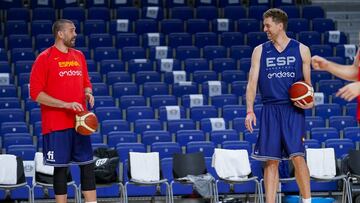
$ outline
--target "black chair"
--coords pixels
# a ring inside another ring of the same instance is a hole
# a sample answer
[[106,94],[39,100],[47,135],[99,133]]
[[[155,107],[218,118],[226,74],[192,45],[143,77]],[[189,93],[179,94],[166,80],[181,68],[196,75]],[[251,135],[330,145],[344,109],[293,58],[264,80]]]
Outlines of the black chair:
[[348,156],[343,159],[346,160],[347,169],[348,179],[347,179],[349,184],[348,185],[348,195],[349,203],[352,203],[352,187],[351,183],[353,179],[355,179],[359,180],[360,178],[360,151],[358,150],[350,150]]
[[[173,156],[173,174],[174,180],[173,180],[170,185],[172,189],[173,187],[172,185],[176,182],[183,184],[189,184],[193,185],[195,183],[193,182],[184,178],[189,175],[200,176],[198,175],[203,175],[207,174],[207,172],[205,160],[204,156],[202,152],[198,152],[196,153],[183,154],[175,153]],[[212,193],[211,201],[213,202],[217,202],[218,198],[217,193],[217,188],[216,183],[214,178],[210,185],[211,195]],[[173,192],[171,189],[171,195],[173,201]]]
[[0,163],[3,165],[11,166],[10,165],[16,166],[16,174],[14,174],[15,170],[14,172],[11,167],[1,167],[0,172],[2,174],[6,174],[8,177],[11,173],[12,174],[17,176],[10,178],[12,179],[16,179],[17,181],[13,183],[9,183],[9,182],[2,179],[4,182],[0,181],[0,189],[5,190],[7,193],[14,189],[25,187],[28,189],[28,193],[29,193],[28,197],[28,201],[31,203],[33,202],[32,199],[32,195],[30,186],[27,183],[25,176],[23,164],[23,160],[19,157],[17,157],[14,155],[4,154],[0,154]]

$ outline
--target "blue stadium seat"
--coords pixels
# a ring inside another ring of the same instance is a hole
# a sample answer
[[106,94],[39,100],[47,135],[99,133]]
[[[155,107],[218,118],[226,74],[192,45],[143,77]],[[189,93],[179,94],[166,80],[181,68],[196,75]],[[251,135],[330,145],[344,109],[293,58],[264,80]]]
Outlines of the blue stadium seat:
[[260,24],[259,20],[252,18],[242,18],[244,19],[240,19],[236,22],[238,22],[238,31],[245,34],[245,33],[254,32],[258,32],[262,29],[260,29]]
[[225,149],[243,149],[248,151],[248,154],[251,154],[252,152],[252,148],[251,144],[247,141],[233,140],[229,141],[224,141],[222,144],[222,148]]
[[305,149],[312,148],[321,148],[321,144],[318,140],[312,139],[307,139],[305,140],[304,141],[304,145]]
[[15,48],[11,50],[11,61],[15,63],[16,61],[23,60],[35,60],[35,56],[34,52],[32,48]]
[[[9,73],[11,72],[11,68],[7,58],[7,53],[5,54],[4,52],[5,56],[3,57],[6,57],[6,61],[4,60],[5,61],[0,61],[0,68],[1,72],[5,73]],[[0,50],[0,59],[1,57],[1,48]]]
[[165,44],[165,38],[163,34],[161,33],[145,33],[143,36],[143,41],[142,43],[143,47],[149,47],[160,46],[164,46]]
[[24,8],[20,8],[20,7],[18,8],[9,8],[6,12],[6,19],[7,21],[12,20],[23,20],[27,22],[31,21],[30,20],[30,9]]
[[194,141],[205,141],[205,135],[203,131],[201,130],[178,130],[176,134],[176,142],[182,147],[187,145],[187,143]]
[[332,103],[335,103],[341,105],[339,106],[344,106],[349,103],[355,103],[357,102],[357,98],[355,98],[351,101],[344,100],[343,98],[336,96],[336,93],[335,93],[331,95],[332,101]]
[[319,83],[319,92],[323,92],[326,95],[332,95],[332,94],[337,92],[342,86],[343,88],[343,82],[340,80],[332,79],[334,80],[320,80]]
[[197,82],[195,83],[200,83],[204,81],[213,81],[218,79],[217,73],[215,71],[205,70],[198,70],[200,71],[195,71],[193,72],[193,76],[192,81]]
[[[143,95],[148,98],[154,95],[168,95],[169,93],[169,89],[166,83],[162,82],[147,82],[143,83]],[[138,83],[139,85],[139,82]]]
[[306,5],[302,7],[302,17],[307,19],[310,20],[314,18],[323,18],[325,17],[325,13],[324,10],[321,6],[311,5]]
[[306,130],[309,131],[311,131],[312,128],[323,127],[325,127],[325,121],[322,117],[318,116],[306,116],[305,119]]
[[149,19],[162,20],[164,17],[164,9],[163,11],[162,7],[155,6],[151,6],[149,7],[143,7],[142,10],[142,19]]
[[162,59],[173,58],[173,49],[171,47],[165,46],[153,46],[149,48],[151,49],[150,50],[149,57],[152,60],[157,60]]
[[171,142],[172,140],[172,138],[169,132],[168,131],[158,130],[148,130],[143,132],[142,143],[143,143],[147,146],[149,146],[153,144],[153,143],[160,142]]
[[173,106],[178,105],[177,102],[177,98],[173,95],[152,95],[151,98],[151,106],[156,109],[160,108],[162,106]]
[[218,38],[216,33],[210,32],[197,32],[199,33],[195,33],[195,46],[202,48],[206,46],[213,45],[218,45]]
[[129,157],[129,152],[146,152],[146,148],[145,148],[144,144],[140,143],[118,143],[116,147],[116,149],[120,158],[120,159],[121,162],[125,163],[126,159],[127,161]]
[[160,22],[161,28],[161,32],[165,34],[178,33],[184,32],[184,22],[180,19],[165,19]]
[[125,65],[122,61],[118,60],[114,60],[110,59],[111,60],[102,60],[100,63],[100,73],[103,74],[108,74],[110,72],[125,71]]
[[288,20],[288,26],[287,30],[296,33],[298,33],[302,31],[310,31],[309,26],[309,20],[304,18],[293,18]]
[[251,67],[251,58],[244,58],[240,59],[240,70],[245,71],[243,72],[248,73]]
[[340,116],[341,114],[341,108],[339,104],[320,104],[315,107],[315,114],[316,116],[320,116],[325,119],[329,118],[331,116]]
[[246,92],[247,85],[247,81],[235,81],[231,83],[231,91],[232,89],[231,93],[236,94],[238,96],[244,96]]
[[317,71],[313,70],[312,72],[311,70],[311,79],[314,86],[315,86],[315,84],[322,80],[331,80],[332,76],[329,72],[325,71]]
[[100,34],[90,34],[89,37],[89,48],[93,49],[99,47],[111,47],[113,46],[112,37],[110,34],[106,33],[102,33]]
[[134,21],[138,20],[140,16],[140,12],[139,8],[133,7],[132,6],[128,7],[121,7],[123,6],[116,8],[116,19],[128,19],[130,21]]
[[160,59],[156,61],[156,71],[161,72],[169,72],[181,70],[181,65],[179,60],[175,59]]
[[286,12],[288,16],[288,18],[300,18],[300,10],[298,6],[294,5],[282,5],[284,6],[280,6],[279,8]]
[[172,106],[160,106],[159,109],[159,119],[162,121],[179,120],[184,119],[185,117],[185,111],[183,107],[181,106],[174,105]]
[[152,33],[157,33],[158,31],[158,25],[157,21],[156,21],[152,19],[140,19],[135,22],[135,30],[137,34]]
[[33,143],[32,138],[29,133],[24,133],[28,135],[27,136],[17,135],[15,134],[23,134],[21,133],[14,133],[13,135],[6,137],[3,138],[2,143],[2,148],[8,151],[9,147],[13,145],[15,145],[14,147],[16,148],[17,145],[32,145]]
[[24,110],[17,108],[12,108],[14,109],[9,108],[7,109],[0,109],[0,123],[7,122],[21,122],[25,121],[25,115]]
[[194,71],[205,70],[210,70],[209,65],[209,63],[207,59],[201,58],[189,58],[185,60],[185,71],[189,73],[193,73]]
[[120,108],[122,109],[126,109],[131,106],[146,106],[146,101],[144,97],[145,96],[139,95],[125,95],[120,97]]
[[344,138],[350,139],[354,142],[359,142],[360,140],[360,128],[358,127],[347,127],[343,129],[344,134],[343,135]]
[[335,30],[335,25],[333,20],[328,18],[316,18],[312,19],[312,30],[322,33],[326,32],[327,31]]
[[181,83],[176,83],[171,87],[173,88],[172,91],[173,95],[178,96],[176,97],[181,97],[182,95],[189,94],[198,94],[198,88],[196,83],[192,82],[179,82]]
[[[114,35],[119,34],[127,34],[133,32],[133,22],[128,20],[129,19],[118,19],[114,20],[111,20],[110,23],[109,30],[110,34]],[[124,44],[123,46],[125,46]]]
[[215,58],[212,60],[213,70],[216,71],[218,73],[229,70],[235,70],[237,69],[237,65],[234,59],[232,58]]
[[143,7],[146,6],[157,6],[164,7],[163,1],[161,1],[155,0],[157,1],[151,0],[144,0],[146,1],[142,1],[141,4]]
[[7,20],[5,23],[5,35],[18,34],[27,34],[29,33],[28,28],[27,22],[23,20]]
[[194,46],[178,46],[176,49],[176,58],[180,60],[185,60],[189,58],[200,58],[200,51],[198,47]]
[[96,19],[88,19],[84,21],[84,26],[83,33],[84,35],[88,35],[96,33],[106,33],[106,24],[104,20]]
[[85,9],[81,7],[66,7],[62,9],[62,18],[67,19],[76,20],[80,22],[83,22],[85,19]]
[[230,57],[235,59],[239,60],[243,58],[250,58],[252,54],[253,48],[247,45],[234,45],[236,46],[231,46],[230,53]]
[[159,154],[159,158],[161,159],[171,157],[176,153],[181,153],[181,149],[179,144],[174,142],[156,142],[151,145],[151,152],[158,152]]
[[244,45],[244,34],[240,32],[223,32],[225,33],[221,33],[221,42],[220,44],[226,47],[230,47],[238,45]]
[[127,109],[126,116],[127,121],[132,122],[134,122],[139,119],[153,119],[154,117],[154,110],[151,108],[153,107],[141,106],[132,106]]
[[171,18],[175,19],[179,19],[184,20],[193,19],[194,17],[194,12],[193,8],[186,6],[178,6],[180,7],[175,7],[170,9]]
[[32,40],[30,36],[28,35],[13,34],[8,36],[8,47],[9,49],[16,48],[32,48]]
[[212,131],[210,134],[210,139],[215,145],[219,145],[226,141],[239,141],[240,138],[238,133],[235,130],[231,129],[226,129],[228,130],[224,130]]
[[109,5],[109,0],[104,0],[100,1],[94,0],[86,0],[85,5],[87,8],[96,7],[108,7]]
[[229,105],[236,105],[240,102],[238,102],[238,97],[236,95],[232,94],[221,94],[223,95],[218,95],[211,97],[211,104],[218,108],[224,108],[224,106]]
[[113,131],[108,134],[108,138],[107,139],[109,147],[115,147],[120,143],[136,143],[137,140],[136,135],[134,132],[126,131]]
[[335,139],[340,138],[339,134],[337,130],[338,129],[332,128],[334,127],[329,128],[325,127],[319,127],[315,128],[312,128],[311,131],[311,139],[314,139],[320,141],[318,142],[323,142],[328,139]]
[[219,1],[218,3],[218,6],[222,8],[229,6],[237,6],[242,5],[242,2],[237,0],[227,0],[223,1]]
[[202,6],[217,6],[217,1],[215,0],[204,0],[206,1],[202,0],[196,0],[194,1],[194,5],[195,7]]
[[197,106],[208,105],[208,100],[206,96],[201,94],[190,94],[188,95],[183,95],[182,98],[182,106],[184,106],[186,108],[190,108],[194,106]]
[[195,121],[199,121],[204,118],[217,118],[218,116],[218,114],[216,108],[213,106],[207,105],[203,105],[205,106],[195,106],[190,109],[190,118],[194,120]]
[[[86,37],[82,34],[77,34],[76,41],[76,45],[77,49],[81,50],[82,52],[85,47],[88,51],[88,47],[86,47],[85,38]],[[85,55],[87,59],[91,59],[91,58],[89,53],[89,57],[86,55]]]
[[202,83],[202,94],[212,97],[213,96],[224,94],[227,94],[227,84],[224,83],[226,82],[220,81],[207,81]]
[[149,82],[159,82],[161,81],[161,77],[159,73],[155,71],[137,71],[135,75],[135,80],[137,84],[143,84]]
[[[29,84],[24,84],[21,88],[21,98],[24,99],[30,99],[29,88]],[[10,85],[5,85],[7,86],[0,86],[0,90],[6,89],[4,93],[9,94],[10,92],[12,93],[10,94],[17,95],[16,88],[14,86]],[[8,96],[9,97],[17,97],[10,95],[12,96]],[[4,95],[2,95],[0,94],[0,97]],[[5,96],[6,98],[7,96]]]
[[[131,73],[136,73],[142,71],[153,71],[153,65],[152,61],[151,61],[147,59],[130,59],[128,63],[128,72]],[[135,53],[136,51],[132,54],[134,54],[134,56],[139,55],[142,53],[140,52],[144,50],[141,48],[138,53]]]
[[249,32],[247,35],[247,45],[252,46],[250,47],[255,47],[260,44],[265,42],[269,40],[268,39],[267,36],[265,32]]
[[99,62],[103,60],[112,59],[119,59],[118,52],[118,50],[116,48],[112,47],[96,47],[94,53],[94,60],[98,62]]
[[259,131],[259,129],[254,129],[254,131],[252,133],[246,130],[245,131],[243,136],[243,140],[247,141],[252,145],[256,143],[258,139]]
[[324,57],[329,57],[333,56],[333,50],[331,46],[329,45],[321,44],[323,45],[312,45],[310,46],[310,50],[312,55],[318,55]]
[[79,5],[78,2],[79,1],[71,1],[63,0],[59,0],[54,2],[54,7],[57,9],[64,9],[68,7],[77,7]]
[[108,86],[104,83],[100,82],[102,83],[92,83],[93,95],[96,96],[105,96],[109,95],[109,93]]
[[191,82],[188,81],[190,77],[188,76],[191,74],[187,74],[185,71],[181,70],[175,70],[171,72],[165,72],[164,76],[164,80],[167,84],[182,83],[182,85],[188,85],[188,86],[192,85]]
[[20,122],[14,121],[16,122],[4,122],[1,124],[1,128],[0,132],[2,136],[3,135],[6,133],[28,133],[29,131],[29,129],[26,123],[24,122]]
[[143,47],[138,47],[134,46],[136,47],[125,47],[122,49],[122,53],[121,58],[123,61],[128,61],[132,59],[142,59],[146,58],[145,55],[145,51]]
[[227,49],[223,46],[216,45],[216,46],[207,45],[203,47],[203,57],[209,60],[211,60],[217,58],[225,58],[227,55]]
[[246,114],[246,106],[244,105],[226,105],[221,109],[223,110],[222,114],[223,118],[227,121],[229,121],[233,120],[237,118],[244,117]]
[[[88,71],[97,71],[97,69],[95,61],[91,59],[86,59],[87,67]],[[85,52],[82,51],[84,54],[86,58]],[[91,53],[89,52],[88,52],[89,54]]]
[[192,44],[192,36],[188,33],[181,32],[179,33],[170,33],[168,36],[168,46],[175,48],[179,46],[191,46]]
[[342,44],[348,44],[348,40],[347,37],[344,32],[335,30],[336,31],[326,31],[324,34],[324,44],[328,44],[334,47],[334,46]]
[[92,7],[87,9],[87,19],[101,19],[107,21],[111,20],[110,19],[110,10],[106,7]]
[[226,82],[227,83],[232,83],[234,81],[245,81],[246,79],[246,75],[243,71],[237,70],[226,70],[221,73],[221,77],[222,81]]
[[20,86],[20,87],[24,85],[24,84],[28,84],[29,82],[30,77],[30,73],[29,72],[27,73],[22,73],[18,74],[18,80],[17,78],[18,82],[18,86]]
[[56,15],[55,15],[56,13],[54,9],[52,8],[42,7],[38,7],[40,8],[36,8],[32,9],[32,21],[37,20],[50,20],[50,21],[54,22]]
[[188,19],[187,22],[187,27],[186,25],[187,31],[188,33],[193,34],[201,32],[208,32],[210,31],[209,24],[208,20],[204,19]]
[[118,33],[116,36],[116,46],[117,48],[132,47],[136,47],[140,45],[139,40],[139,38],[137,34],[133,33]]
[[[115,119],[107,120],[106,119],[101,122],[101,134],[105,137],[107,137],[110,133],[111,132],[119,132],[126,131],[124,132],[130,131],[129,123],[128,122],[124,120],[120,120],[120,118]],[[108,142],[109,144],[109,141]]]
[[119,98],[124,95],[135,95],[139,94],[139,90],[137,85],[135,83],[131,82],[118,82],[113,84],[112,93],[112,94],[115,98]]
[[99,72],[88,72],[89,78],[92,84],[93,83],[102,83],[102,78]]
[[[252,6],[249,6],[248,18],[254,18],[258,20],[262,20],[263,18],[263,13],[270,8],[267,7],[269,6],[261,5],[256,5]],[[256,1],[251,1],[252,3]]]
[[195,122],[191,119],[179,119],[177,120],[171,120],[167,121],[167,128],[170,133],[175,133],[180,130],[194,130],[196,129]]
[[328,148],[334,148],[335,154],[335,158],[337,159],[341,159],[344,155],[348,154],[350,150],[355,149],[356,147],[353,141],[349,139],[329,139],[325,141],[325,147]]
[[352,116],[331,116],[329,119],[329,127],[333,127],[340,131],[347,127],[357,127],[358,124],[356,119]]
[[95,101],[94,108],[99,107],[104,107],[115,106],[115,102],[113,97],[111,96],[95,96]]
[[10,145],[7,150],[6,153],[8,154],[12,154],[18,157],[21,157],[23,160],[28,161],[33,161],[35,156],[36,151],[37,151],[35,146],[33,145]]
[[348,45],[339,44],[338,46],[337,44],[335,48],[336,52],[336,56],[344,58],[353,60],[353,59],[356,55],[357,51],[357,47],[354,45],[349,45],[352,47],[347,48],[344,46],[350,46]]
[[200,127],[201,125],[200,129],[206,133],[209,133],[215,131],[222,130],[226,130],[228,128],[227,124],[223,118],[203,118],[202,120],[201,118]]
[[36,122],[41,121],[41,112],[40,108],[34,108],[30,110],[29,119],[29,124],[34,125]]
[[120,109],[117,107],[97,107],[95,110],[95,114],[96,114],[99,121],[100,122],[104,121],[105,120],[115,120],[120,119],[122,118],[122,114]]
[[35,36],[35,49],[39,50],[45,48],[49,47],[54,44],[54,38],[52,34],[39,34]]
[[207,157],[212,157],[213,153],[214,153],[215,145],[213,142],[207,141],[193,141],[188,143],[187,144],[186,149],[186,153],[192,153],[199,152],[203,152],[204,156]]
[[198,6],[196,9],[196,18],[202,19],[211,20],[218,18],[218,9],[214,6]]
[[315,31],[303,31],[299,33],[299,41],[304,44],[308,46],[315,44],[321,44],[321,36],[319,32]]
[[218,33],[229,32],[233,32],[234,30],[234,24],[232,20],[230,19],[222,18],[218,18],[220,19],[216,19],[212,20],[212,31]]
[[[224,8],[224,17],[229,19],[236,20],[246,18],[246,11],[245,7],[237,5],[230,5],[225,7]],[[224,1],[219,1],[222,2],[226,2]]]
[[32,72],[31,71],[32,66],[34,61],[32,60],[20,60],[15,62],[14,71],[15,74],[28,73]]
[[162,126],[160,121],[156,119],[137,119],[136,121],[135,119],[134,130],[137,134],[142,134],[146,131],[152,130],[150,131],[161,130],[162,130]]

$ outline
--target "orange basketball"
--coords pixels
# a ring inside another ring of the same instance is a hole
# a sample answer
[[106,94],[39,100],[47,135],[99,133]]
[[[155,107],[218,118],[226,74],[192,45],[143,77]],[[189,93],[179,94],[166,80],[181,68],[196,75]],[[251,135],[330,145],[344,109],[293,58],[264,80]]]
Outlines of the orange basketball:
[[290,99],[294,102],[303,100],[309,103],[313,101],[314,91],[313,89],[310,85],[303,81],[299,81],[297,82],[296,82],[290,87],[289,92]]
[[96,131],[98,127],[98,121],[96,115],[92,112],[88,111],[84,111],[77,114],[76,113],[75,120],[75,129],[79,134],[86,135],[90,135]]

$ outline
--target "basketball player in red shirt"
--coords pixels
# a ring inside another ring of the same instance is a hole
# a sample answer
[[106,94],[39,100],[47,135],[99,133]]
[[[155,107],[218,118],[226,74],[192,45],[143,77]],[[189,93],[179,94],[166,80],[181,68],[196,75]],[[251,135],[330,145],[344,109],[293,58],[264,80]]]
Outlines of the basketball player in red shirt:
[[339,78],[353,82],[346,85],[337,91],[336,96],[340,97],[348,101],[354,100],[357,96],[358,105],[357,110],[357,120],[360,121],[360,74],[359,69],[360,51],[359,49],[352,65],[343,65],[339,64],[329,61],[322,57],[318,56],[312,56],[312,65],[315,70],[320,70],[327,71]]
[[94,168],[93,155],[90,136],[83,136],[77,133],[74,129],[76,113],[86,110],[86,101],[92,107],[94,104],[94,98],[92,95],[92,86],[89,79],[85,58],[82,52],[74,49],[76,36],[75,27],[72,21],[63,19],[59,19],[54,23],[52,29],[55,39],[54,45],[39,54],[33,65],[30,77],[30,95],[32,99],[40,103],[42,123],[43,145],[43,149],[44,161],[46,165],[54,166],[54,187],[56,203],[67,203],[67,174],[69,164],[79,164],[81,173],[81,188],[85,198],[85,203],[96,203],[96,194]]

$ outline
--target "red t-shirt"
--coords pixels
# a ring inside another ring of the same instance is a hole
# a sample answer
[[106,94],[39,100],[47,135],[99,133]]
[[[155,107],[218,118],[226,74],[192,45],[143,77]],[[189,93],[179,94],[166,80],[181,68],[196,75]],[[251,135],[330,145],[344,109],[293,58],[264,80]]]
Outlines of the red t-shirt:
[[[92,87],[89,79],[85,58],[81,51],[70,48],[67,53],[60,52],[54,45],[41,53],[34,62],[30,76],[30,95],[33,100],[36,100],[40,92],[44,92],[50,96],[66,102],[78,102],[82,104],[84,109],[86,109],[86,98],[84,89],[87,87]],[[74,111],[61,108],[52,107],[45,105],[41,105],[42,129],[42,134],[47,134],[51,132],[70,128],[74,128],[75,122],[75,113]]]

